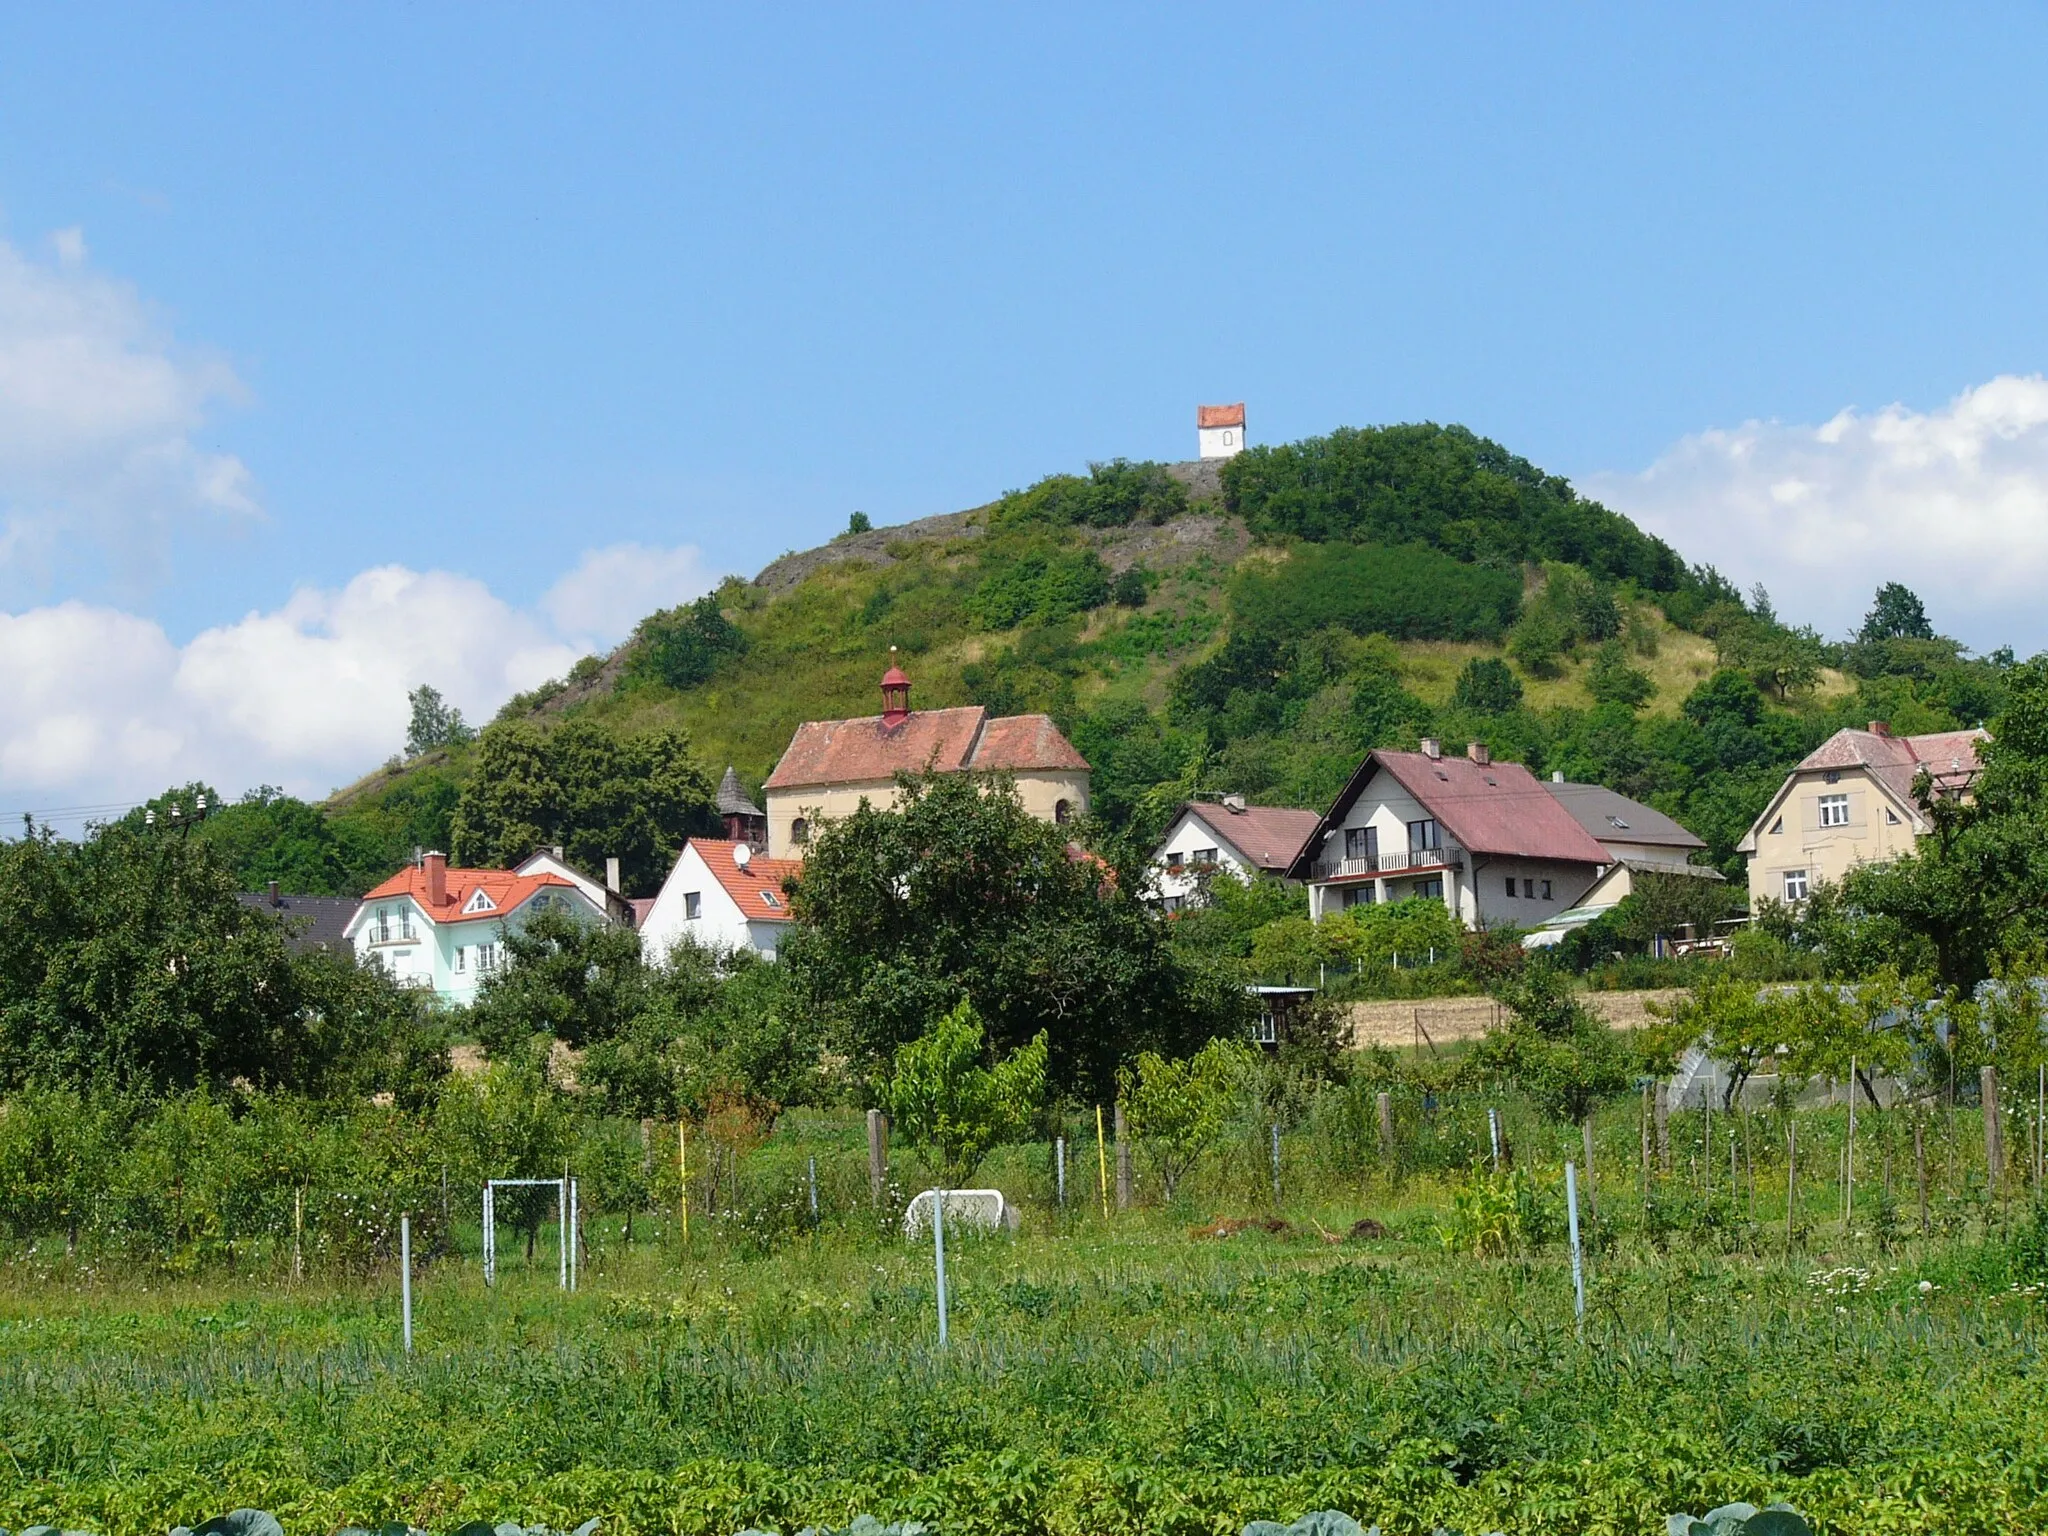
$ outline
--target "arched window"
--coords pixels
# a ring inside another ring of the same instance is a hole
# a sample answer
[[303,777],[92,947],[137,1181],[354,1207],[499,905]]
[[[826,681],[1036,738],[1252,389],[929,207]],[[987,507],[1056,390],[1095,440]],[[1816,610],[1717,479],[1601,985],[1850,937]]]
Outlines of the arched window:
[[1056,824],[1061,825],[1067,824],[1071,817],[1071,805],[1067,799],[1063,798],[1057,801],[1054,808],[1054,819]]
[[1226,430],[1223,434],[1222,441],[1224,446],[1230,446],[1234,444],[1234,431]]
[[791,839],[794,844],[802,845],[808,842],[808,823],[806,818],[799,817],[794,819],[791,825]]

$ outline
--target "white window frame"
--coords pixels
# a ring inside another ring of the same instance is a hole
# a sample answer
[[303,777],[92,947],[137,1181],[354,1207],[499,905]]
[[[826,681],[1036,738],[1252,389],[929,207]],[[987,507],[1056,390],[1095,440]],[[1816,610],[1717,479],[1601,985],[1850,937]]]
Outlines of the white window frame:
[[1810,872],[1805,869],[1784,871],[1782,878],[1783,899],[1788,903],[1804,901],[1810,893]]
[[1818,796],[1818,825],[1825,829],[1849,826],[1849,797],[1847,791],[1827,794]]
[[702,918],[702,893],[698,891],[683,892],[684,914],[684,921],[696,921]]

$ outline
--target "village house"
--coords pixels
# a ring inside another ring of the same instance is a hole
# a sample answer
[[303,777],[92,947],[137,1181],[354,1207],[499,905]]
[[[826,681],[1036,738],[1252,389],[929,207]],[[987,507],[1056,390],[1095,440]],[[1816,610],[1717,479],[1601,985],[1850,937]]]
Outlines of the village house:
[[1183,806],[1148,865],[1147,898],[1167,912],[1179,910],[1219,871],[1247,883],[1261,875],[1283,878],[1322,818],[1315,811],[1295,808],[1250,806],[1240,795],[1226,795],[1214,803],[1191,802]]
[[773,960],[790,919],[784,881],[801,870],[801,860],[769,858],[744,839],[690,838],[641,925],[643,952],[650,962],[664,962],[678,943],[689,942],[722,953],[747,949]]
[[1979,746],[1989,735],[1980,729],[1900,736],[1884,722],[1873,720],[1865,730],[1841,729],[1797,765],[1736,848],[1746,856],[1752,911],[1765,899],[1797,904],[1821,881],[1839,882],[1855,865],[1893,859],[1912,852],[1918,839],[1934,829],[1912,791],[1917,777],[1926,773],[1935,797],[1967,797],[1980,770]]
[[505,935],[520,931],[535,914],[557,910],[593,923],[608,920],[608,903],[592,897],[578,881],[554,872],[450,868],[444,853],[430,852],[366,894],[344,933],[357,956],[381,967],[401,984],[430,989],[450,1005],[473,1002],[483,981],[505,964]]
[[814,827],[850,815],[864,802],[880,810],[896,804],[898,775],[926,772],[999,772],[1010,777],[1028,814],[1061,825],[1083,817],[1089,805],[1090,766],[1046,714],[993,717],[981,705],[913,711],[910,679],[893,663],[882,678],[883,711],[879,716],[802,723],[764,786],[767,853],[777,859],[800,858]]
[[1424,739],[1419,752],[1374,751],[1368,755],[1291,864],[1288,876],[1307,883],[1312,920],[1356,905],[1418,898],[1440,900],[1467,928],[1534,927],[1575,906],[1618,864],[1680,866],[1704,844],[1653,809],[1600,787],[1541,782],[1521,764],[1493,761],[1485,745],[1474,742],[1462,757],[1445,755],[1438,740]]

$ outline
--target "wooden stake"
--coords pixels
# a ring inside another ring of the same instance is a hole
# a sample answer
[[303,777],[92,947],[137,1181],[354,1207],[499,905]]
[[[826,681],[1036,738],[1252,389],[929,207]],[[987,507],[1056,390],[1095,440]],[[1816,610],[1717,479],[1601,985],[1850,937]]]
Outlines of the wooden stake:
[[1099,1191],[1103,1216],[1106,1222],[1110,1216],[1107,1159],[1104,1132],[1104,1120],[1102,1108],[1098,1104],[1096,1116],[1097,1126]]
[[871,1203],[879,1211],[886,1198],[888,1118],[878,1109],[870,1109],[867,1113],[868,1154]]
[[1124,1107],[1119,1102],[1113,1108],[1116,1167],[1116,1202],[1118,1211],[1128,1210],[1132,1204],[1132,1156]]
[[1980,1085],[1983,1108],[1983,1121],[1987,1171],[1987,1193],[1993,1192],[2002,1184],[2004,1171],[2004,1153],[1998,1092],[1999,1088],[1997,1070],[1992,1064],[1980,1068]]
[[1918,1200],[1919,1226],[1924,1237],[1930,1228],[1929,1217],[1928,1183],[1922,1119],[1916,1110],[1913,1123],[1913,1130]]
[[689,1239],[689,1224],[690,1204],[688,1184],[687,1139],[687,1121],[679,1118],[679,1169],[681,1236],[683,1247],[687,1250]]

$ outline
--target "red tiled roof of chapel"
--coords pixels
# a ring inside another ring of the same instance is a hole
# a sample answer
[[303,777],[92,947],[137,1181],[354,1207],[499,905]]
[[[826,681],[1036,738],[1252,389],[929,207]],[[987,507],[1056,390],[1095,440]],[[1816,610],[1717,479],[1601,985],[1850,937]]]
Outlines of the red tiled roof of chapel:
[[934,710],[915,710],[892,724],[880,715],[847,720],[803,722],[763,787],[768,790],[848,783],[887,782],[900,772],[996,770],[1012,772],[1057,770],[1087,772],[1089,766],[1047,716],[1036,714],[991,719],[983,706],[965,706]]
[[1246,408],[1243,402],[1231,404],[1198,406],[1198,429],[1243,427],[1246,419]]

